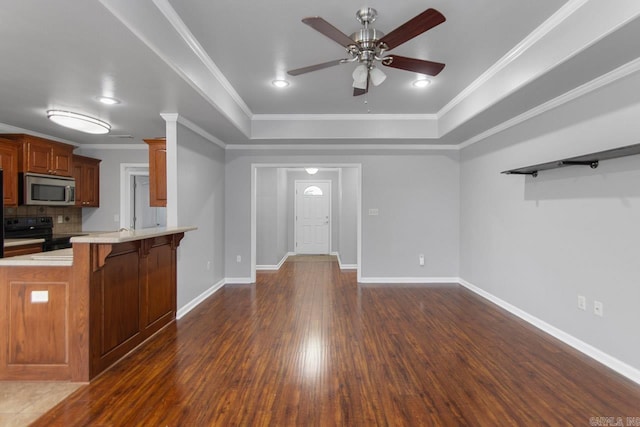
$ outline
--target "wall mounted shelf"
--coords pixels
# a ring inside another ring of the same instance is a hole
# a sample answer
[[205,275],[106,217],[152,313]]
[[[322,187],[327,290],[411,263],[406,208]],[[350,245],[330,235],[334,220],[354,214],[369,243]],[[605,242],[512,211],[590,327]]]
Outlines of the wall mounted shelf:
[[599,166],[599,161],[640,154],[640,144],[626,146],[617,148],[579,156],[564,159],[520,168],[503,171],[502,174],[530,175],[536,177],[540,171],[548,170],[570,166],[590,166],[593,170]]

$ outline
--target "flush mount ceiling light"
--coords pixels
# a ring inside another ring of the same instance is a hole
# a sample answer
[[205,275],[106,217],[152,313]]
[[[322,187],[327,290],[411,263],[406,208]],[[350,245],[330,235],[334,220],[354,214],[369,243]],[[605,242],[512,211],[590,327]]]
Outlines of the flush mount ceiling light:
[[430,85],[431,81],[428,79],[418,79],[413,82],[412,85],[417,88],[424,88]]
[[305,168],[305,170],[308,174],[312,175],[316,174],[319,170],[318,168],[308,167],[309,168]]
[[289,86],[289,82],[285,80],[277,79],[279,80],[273,80],[272,82],[273,86],[277,87],[278,88],[284,88],[288,86]]
[[115,98],[104,96],[100,96],[96,99],[100,102],[107,105],[111,105],[120,104],[121,101]]
[[83,132],[93,134],[105,134],[109,132],[111,128],[110,124],[101,120],[88,116],[76,113],[66,111],[54,110],[47,111],[47,116],[51,121],[62,126]]

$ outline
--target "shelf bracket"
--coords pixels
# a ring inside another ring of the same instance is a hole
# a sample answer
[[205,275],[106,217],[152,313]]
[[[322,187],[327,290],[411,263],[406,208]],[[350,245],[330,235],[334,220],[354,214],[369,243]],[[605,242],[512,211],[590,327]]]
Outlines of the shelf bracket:
[[578,161],[565,160],[561,162],[564,165],[580,165],[589,166],[593,169],[597,168],[599,166],[599,162],[598,160]]
[[535,178],[536,177],[538,176],[538,172],[537,170],[535,171],[526,172],[518,171],[511,171],[505,172],[506,174],[523,175],[529,175]]

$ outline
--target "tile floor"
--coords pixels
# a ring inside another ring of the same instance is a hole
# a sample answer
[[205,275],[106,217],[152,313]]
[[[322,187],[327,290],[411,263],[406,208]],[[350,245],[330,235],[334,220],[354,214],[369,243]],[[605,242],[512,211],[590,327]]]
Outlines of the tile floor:
[[0,427],[18,427],[27,426],[84,384],[81,383],[55,382],[20,382],[2,381],[0,384]]

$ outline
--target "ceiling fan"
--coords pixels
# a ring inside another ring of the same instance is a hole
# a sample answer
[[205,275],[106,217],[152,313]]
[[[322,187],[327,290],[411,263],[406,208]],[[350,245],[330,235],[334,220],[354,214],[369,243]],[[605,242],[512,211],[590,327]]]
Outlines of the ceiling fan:
[[400,45],[445,21],[445,17],[435,9],[429,8],[386,35],[371,26],[377,16],[377,11],[372,8],[362,8],[356,12],[356,19],[362,24],[363,28],[348,36],[320,17],[310,17],[302,19],[304,23],[346,48],[349,58],[335,60],[288,71],[289,75],[295,76],[341,64],[355,62],[359,64],[353,72],[354,97],[368,92],[370,82],[375,86],[380,85],[387,76],[376,66],[378,62],[385,66],[433,76],[441,72],[446,64],[396,55],[382,56],[388,51]]

